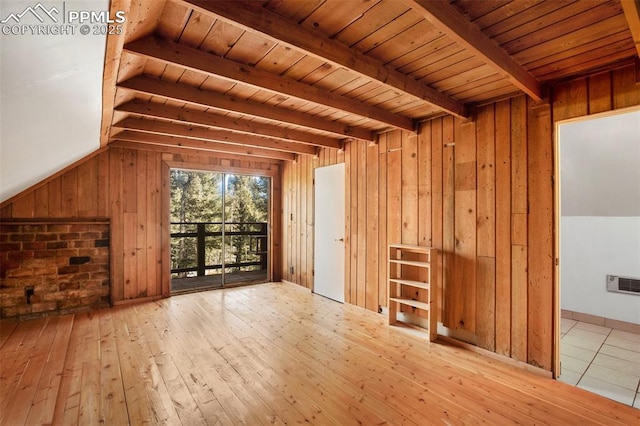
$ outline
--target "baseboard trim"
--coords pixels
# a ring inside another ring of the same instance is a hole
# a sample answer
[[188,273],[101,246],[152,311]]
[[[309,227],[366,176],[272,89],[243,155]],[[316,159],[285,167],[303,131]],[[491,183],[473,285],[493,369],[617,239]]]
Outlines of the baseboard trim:
[[622,321],[604,317],[583,313],[562,309],[561,312],[561,317],[564,318],[587,323],[604,327],[611,328],[636,334],[640,334],[640,324],[638,324]]
[[446,336],[438,335],[437,341],[471,351],[507,364],[524,370],[537,375],[540,376],[551,379],[553,378],[553,373],[551,372],[524,362],[516,360],[476,346]]

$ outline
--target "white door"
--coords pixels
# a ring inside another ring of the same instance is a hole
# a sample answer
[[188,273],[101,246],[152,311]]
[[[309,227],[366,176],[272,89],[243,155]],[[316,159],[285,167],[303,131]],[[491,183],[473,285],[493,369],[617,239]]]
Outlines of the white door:
[[345,163],[315,169],[315,226],[314,249],[314,292],[340,302],[344,302],[344,265],[345,247],[344,243],[345,223]]

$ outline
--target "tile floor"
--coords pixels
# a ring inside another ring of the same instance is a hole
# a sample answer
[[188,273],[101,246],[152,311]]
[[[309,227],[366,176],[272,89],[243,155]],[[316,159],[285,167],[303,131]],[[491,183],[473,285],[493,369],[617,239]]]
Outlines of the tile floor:
[[568,319],[563,318],[561,325],[561,341],[560,348],[562,368],[559,380],[617,401],[640,409],[640,334],[636,334]]

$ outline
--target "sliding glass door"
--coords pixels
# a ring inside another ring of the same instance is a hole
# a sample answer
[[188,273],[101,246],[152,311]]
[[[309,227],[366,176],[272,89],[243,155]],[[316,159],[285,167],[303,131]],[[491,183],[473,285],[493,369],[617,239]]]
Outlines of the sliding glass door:
[[171,291],[176,292],[268,281],[270,277],[269,258],[269,232],[270,178],[266,177],[211,172],[189,171],[176,169],[171,171]]

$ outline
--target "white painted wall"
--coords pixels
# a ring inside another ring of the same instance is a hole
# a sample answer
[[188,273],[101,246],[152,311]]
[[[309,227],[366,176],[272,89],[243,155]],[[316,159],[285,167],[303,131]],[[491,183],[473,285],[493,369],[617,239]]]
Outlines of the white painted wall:
[[[61,35],[4,34],[0,33],[0,202],[5,200],[99,148],[102,98],[102,82],[106,36],[89,34]],[[39,1],[1,0],[0,5],[0,20],[4,20],[12,13],[19,13],[29,6],[35,6]],[[108,0],[80,1],[67,0],[64,4],[65,10],[108,10]],[[63,1],[42,1],[47,8],[55,6],[62,12]],[[26,15],[21,23],[39,24],[33,16]]]
[[640,111],[636,111],[561,124],[559,130],[561,207],[560,240],[560,269],[561,305],[562,309],[640,324],[640,295],[613,293],[606,290],[606,274],[640,278]]
[[561,218],[561,305],[563,309],[640,324],[640,295],[634,295],[615,293],[606,290],[606,274],[640,278],[640,217],[612,217],[570,216]]

